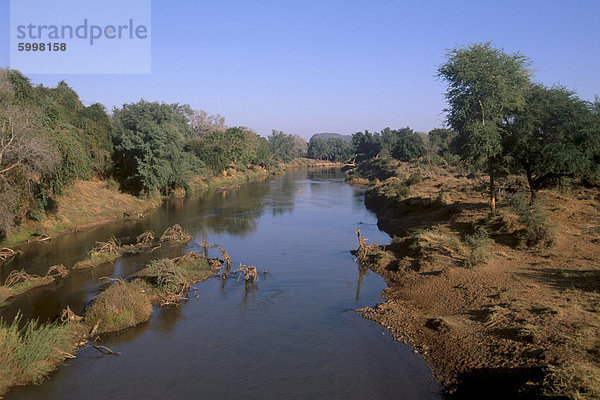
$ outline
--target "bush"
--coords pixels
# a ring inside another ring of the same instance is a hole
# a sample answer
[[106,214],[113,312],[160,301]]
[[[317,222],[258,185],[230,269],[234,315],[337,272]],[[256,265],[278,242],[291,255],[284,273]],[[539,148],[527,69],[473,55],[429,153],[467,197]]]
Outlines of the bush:
[[407,186],[409,186],[423,182],[422,181],[422,176],[420,172],[420,171],[413,173],[406,179],[405,184]]
[[510,205],[517,215],[520,223],[524,225],[524,228],[516,232],[519,242],[519,246],[526,247],[549,247],[554,243],[552,230],[547,222],[546,217],[542,210],[541,204],[541,200],[538,200],[534,203],[530,205],[521,195],[515,195],[510,198]]
[[486,263],[489,257],[489,249],[492,243],[487,231],[482,227],[478,227],[473,234],[465,236],[465,240],[471,251],[469,255],[464,262],[464,267],[470,268]]

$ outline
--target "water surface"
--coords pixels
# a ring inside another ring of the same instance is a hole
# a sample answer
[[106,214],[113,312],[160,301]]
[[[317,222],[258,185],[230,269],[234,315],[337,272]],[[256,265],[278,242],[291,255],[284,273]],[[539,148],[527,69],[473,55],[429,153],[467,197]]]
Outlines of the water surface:
[[182,304],[180,308],[156,309],[150,321],[129,330],[103,338],[103,344],[119,352],[121,356],[103,355],[90,346],[80,349],[77,356],[41,385],[17,389],[7,399],[96,399],[119,398],[170,399],[437,399],[441,388],[434,380],[426,363],[411,347],[395,341],[379,326],[358,316],[354,309],[379,302],[384,283],[378,275],[359,271],[349,250],[356,246],[355,228],[360,228],[371,241],[387,242],[390,237],[377,229],[375,216],[364,207],[363,191],[345,184],[340,170],[293,171],[283,176],[243,185],[239,189],[199,195],[183,200],[173,200],[145,219],[62,236],[49,243],[38,243],[25,249],[25,254],[8,268],[24,268],[33,273],[43,273],[49,265],[60,263],[70,265],[83,257],[96,241],[114,235],[126,243],[147,228],[159,232],[177,222],[195,237],[188,245],[163,249],[157,254],[124,257],[115,263],[89,271],[74,272],[63,284],[19,299],[0,312],[6,318],[11,318],[20,308],[26,317],[53,318],[66,304],[78,313],[105,286],[96,280],[102,276],[126,276],[141,268],[150,258],[179,255],[188,250],[200,251],[199,243],[204,239],[218,243],[229,251],[234,264],[256,265],[261,274],[257,285],[247,285],[232,278],[224,281],[215,277],[197,285],[199,296]]

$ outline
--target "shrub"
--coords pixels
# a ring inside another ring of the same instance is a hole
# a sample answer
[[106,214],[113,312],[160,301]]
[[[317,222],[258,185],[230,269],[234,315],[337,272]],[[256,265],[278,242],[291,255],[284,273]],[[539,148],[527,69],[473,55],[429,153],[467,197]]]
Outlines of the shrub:
[[547,222],[546,217],[542,210],[541,204],[541,200],[537,200],[534,204],[529,205],[521,195],[516,195],[511,197],[510,201],[510,205],[517,215],[520,223],[525,227],[516,233],[519,240],[519,245],[529,247],[549,247],[554,243],[552,230]]
[[407,186],[409,186],[423,182],[422,181],[422,176],[420,172],[420,171],[413,173],[406,179],[405,184]]
[[471,268],[486,262],[489,256],[489,249],[492,243],[492,241],[487,232],[483,227],[478,227],[473,234],[465,236],[465,240],[471,251],[469,255],[464,262],[464,267]]

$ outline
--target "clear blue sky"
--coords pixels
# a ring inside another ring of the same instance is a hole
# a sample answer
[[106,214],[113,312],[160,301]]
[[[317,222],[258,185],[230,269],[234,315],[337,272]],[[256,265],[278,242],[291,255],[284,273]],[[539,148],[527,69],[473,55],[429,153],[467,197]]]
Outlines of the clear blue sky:
[[[600,1],[485,1],[312,1],[228,1],[154,0],[152,4],[152,74],[145,75],[31,75],[32,82],[52,86],[64,78],[78,93],[85,104],[100,102],[110,108],[141,99],[185,103],[226,117],[228,125],[245,125],[266,136],[274,128],[308,137],[317,132],[352,133],[363,129],[376,130],[408,126],[423,132],[442,125],[445,85],[435,77],[437,65],[443,62],[445,49],[477,41],[490,41],[509,52],[519,51],[533,59],[536,81],[549,85],[560,83],[576,91],[581,98],[591,101],[600,91]],[[7,67],[9,63],[8,34],[9,0],[0,0],[0,66]]]

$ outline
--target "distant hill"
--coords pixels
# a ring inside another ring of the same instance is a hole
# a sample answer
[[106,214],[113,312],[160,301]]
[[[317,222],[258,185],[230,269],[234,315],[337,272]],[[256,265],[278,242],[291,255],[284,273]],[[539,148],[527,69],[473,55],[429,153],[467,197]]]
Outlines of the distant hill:
[[320,138],[326,140],[332,138],[338,138],[346,141],[351,142],[352,138],[352,135],[344,135],[336,133],[319,133],[314,135],[309,139],[311,140],[314,138]]

